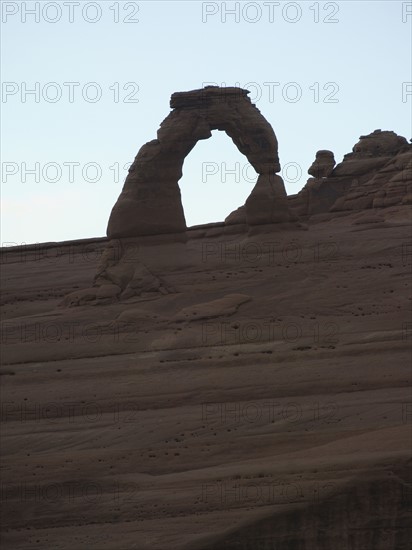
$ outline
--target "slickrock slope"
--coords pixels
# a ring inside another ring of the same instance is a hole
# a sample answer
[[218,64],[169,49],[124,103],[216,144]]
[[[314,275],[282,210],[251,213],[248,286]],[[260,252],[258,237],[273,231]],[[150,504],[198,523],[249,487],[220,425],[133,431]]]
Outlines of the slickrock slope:
[[[2,549],[20,550],[178,550],[409,550],[412,546],[412,486],[411,307],[412,242],[410,144],[392,132],[376,131],[364,137],[336,167],[332,151],[320,150],[308,172],[313,177],[299,194],[287,198],[280,176],[276,137],[269,123],[249,101],[245,90],[215,87],[172,95],[170,116],[162,123],[157,139],[141,147],[109,220],[108,238],[2,249],[1,469]],[[259,173],[258,181],[246,203],[221,222],[186,229],[178,185],[183,159],[199,139],[206,139],[214,128],[225,130]]]
[[[411,541],[411,317],[411,220],[408,206],[380,208],[380,223],[370,223],[368,211],[312,215],[307,228],[263,229],[255,235],[228,232],[222,224],[187,231],[185,243],[175,235],[148,237],[120,242],[130,259],[147,266],[140,279],[152,283],[137,295],[112,302],[112,296],[67,303],[66,294],[90,287],[108,247],[105,239],[3,250],[2,399],[2,548],[20,549],[266,549],[407,550]],[[112,244],[112,258],[122,252]]]

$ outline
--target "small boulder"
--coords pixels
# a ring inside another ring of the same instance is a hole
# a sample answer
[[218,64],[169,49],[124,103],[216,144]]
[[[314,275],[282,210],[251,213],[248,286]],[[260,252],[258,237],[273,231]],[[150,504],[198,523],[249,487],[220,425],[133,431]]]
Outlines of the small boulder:
[[324,178],[330,176],[336,163],[335,161],[333,152],[328,150],[321,150],[317,151],[315,160],[312,164],[308,170],[308,173],[315,178]]

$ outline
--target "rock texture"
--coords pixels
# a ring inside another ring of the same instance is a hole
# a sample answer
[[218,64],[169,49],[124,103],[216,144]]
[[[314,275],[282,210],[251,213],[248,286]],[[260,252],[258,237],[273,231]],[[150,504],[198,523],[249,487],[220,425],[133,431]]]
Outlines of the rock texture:
[[309,178],[305,187],[296,195],[289,197],[290,205],[299,216],[306,216],[333,211],[359,210],[404,204],[412,204],[412,145],[404,138],[391,131],[376,130],[369,135],[361,136],[359,141],[353,148],[352,152],[345,155],[343,160],[328,175],[326,170],[318,172],[323,176],[316,176],[316,161],[308,171],[315,178]]
[[[336,168],[329,153],[318,153],[305,188],[287,201],[306,223],[278,223],[291,220],[278,170],[276,137],[242,90],[209,89],[171,96],[173,112],[159,131],[159,139],[142,147],[109,223],[119,237],[1,249],[2,322],[1,335],[2,550],[114,550],[134,548],[141,550],[410,550],[412,537],[411,352],[411,145],[392,132],[376,131],[363,138]],[[200,136],[208,136],[212,127],[226,130],[259,171],[259,179],[248,201],[223,222],[185,229],[177,183],[184,155]]]
[[[409,550],[412,532],[411,421],[411,345],[410,302],[412,256],[410,251],[411,209],[406,204],[379,208],[379,220],[375,220],[371,210],[334,212],[309,217],[306,232],[294,224],[269,226],[272,232],[251,236],[247,231],[229,235],[224,224],[188,230],[186,242],[162,235],[118,241],[96,240],[2,249],[2,363],[0,371],[2,478],[1,550],[240,550]],[[58,307],[64,296],[90,287],[94,279],[100,284],[90,293],[116,294],[130,282],[118,273],[118,264],[138,268],[136,293],[128,299],[94,303],[95,298],[72,308]],[[157,282],[173,290],[164,294],[157,289]]]
[[333,152],[328,150],[319,150],[316,154],[315,160],[308,170],[308,173],[315,178],[319,179],[321,178],[328,177],[331,173],[336,163],[335,161]]
[[[377,130],[368,136],[364,136],[336,167],[333,152],[326,150],[318,151],[314,162],[308,171],[312,176],[299,194],[287,198],[282,178],[273,172],[280,167],[277,158],[277,142],[272,129],[247,98],[247,91],[235,88],[212,88],[204,90],[173,94],[171,104],[175,109],[162,125],[159,135],[169,147],[172,142],[178,147],[187,141],[177,140],[173,130],[180,122],[170,124],[169,120],[198,119],[202,107],[205,111],[202,121],[208,120],[208,131],[204,133],[210,136],[210,128],[218,126],[227,131],[260,173],[257,183],[243,206],[231,213],[223,223],[201,226],[190,233],[210,237],[241,233],[253,233],[252,229],[262,226],[270,228],[273,222],[280,228],[284,222],[331,212],[372,210],[374,222],[363,216],[353,223],[360,224],[382,221],[376,214],[376,209],[392,206],[412,204],[412,145],[393,132]],[[138,236],[110,240],[103,254],[91,288],[79,289],[65,297],[61,305],[68,307],[90,304],[97,305],[126,300],[139,296],[151,296],[177,292],[174,288],[161,279],[150,264],[145,264],[139,251],[145,238]],[[122,224],[127,217],[122,211],[123,199],[129,191],[125,190],[120,197],[111,215],[109,227],[116,218]],[[157,219],[152,217],[152,207],[163,200],[153,194],[151,203],[140,202],[138,208],[155,223]],[[239,134],[247,133],[247,117],[243,116],[239,119],[239,104],[250,113],[249,124],[256,124],[250,138],[241,140]],[[168,238],[184,247],[189,234],[187,230],[178,234],[163,235],[163,241]],[[143,187],[130,176],[124,186],[132,193],[139,192]],[[158,174],[164,173],[164,165],[158,163]],[[139,218],[130,215],[134,223],[139,224]],[[146,167],[137,173],[147,175]],[[175,154],[171,156],[174,162],[178,158]],[[275,156],[275,165],[269,161]],[[180,168],[184,157],[179,160]],[[151,169],[156,173],[155,164]],[[157,144],[164,150],[166,146]],[[225,115],[226,119],[218,125]]]
[[259,175],[257,182],[246,204],[247,223],[251,225],[274,223],[291,219],[283,180],[275,174],[280,171],[277,141],[273,129],[247,96],[249,91],[238,88],[223,88],[211,86],[204,89],[175,93],[171,96],[170,106],[173,110],[161,124],[156,138],[142,146],[129,170],[122,192],[112,211],[107,228],[108,237],[113,238],[182,232],[186,231],[186,225],[178,182],[182,175],[183,161],[199,140],[210,138],[212,130],[225,131],[237,147],[246,157]]
[[[330,490],[328,495],[319,504],[280,514],[275,514],[236,530],[218,542],[213,542],[199,545],[197,549],[219,550],[280,549],[293,549],[297,548],[319,550],[343,549],[348,550],[386,550],[390,549],[407,550],[410,546],[411,540],[410,513],[405,501],[405,495],[408,490],[411,463],[394,471],[383,471],[380,476],[367,473],[354,484],[341,487],[339,491]],[[364,519],[365,515],[369,515],[369,524],[365,526]],[[303,495],[296,486],[298,497]],[[379,483],[380,491],[375,490]]]
[[240,306],[242,304],[250,300],[250,296],[239,294],[230,294],[224,296],[221,298],[207,302],[192,305],[183,309],[175,315],[174,320],[179,321],[191,321],[203,319],[209,319],[223,316],[226,317],[230,316],[236,312]]

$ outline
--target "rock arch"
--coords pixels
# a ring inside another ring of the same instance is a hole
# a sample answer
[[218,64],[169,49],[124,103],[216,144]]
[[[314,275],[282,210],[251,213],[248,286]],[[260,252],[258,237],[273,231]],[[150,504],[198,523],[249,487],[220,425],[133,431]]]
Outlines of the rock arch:
[[247,200],[240,216],[234,217],[253,225],[293,220],[289,211],[283,179],[275,174],[280,171],[277,139],[271,126],[247,96],[250,92],[239,88],[210,86],[202,89],[172,94],[170,104],[172,111],[161,124],[156,138],[142,146],[129,170],[123,189],[110,215],[107,231],[108,238],[116,238],[182,232],[186,230],[186,225],[178,182],[182,175],[183,161],[198,141],[212,136],[212,130],[223,130],[233,141],[241,153],[243,153],[259,175],[256,185]]

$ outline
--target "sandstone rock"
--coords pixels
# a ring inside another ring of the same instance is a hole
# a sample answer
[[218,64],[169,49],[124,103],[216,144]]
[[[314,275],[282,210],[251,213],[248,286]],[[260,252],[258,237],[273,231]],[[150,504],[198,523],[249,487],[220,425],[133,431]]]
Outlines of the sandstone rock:
[[[82,548],[191,549],[400,550],[410,548],[411,503],[410,344],[410,274],[411,208],[400,205],[388,208],[329,213],[307,220],[308,231],[264,225],[252,229],[274,228],[274,232],[255,239],[247,235],[190,238],[183,244],[163,235],[111,243],[102,266],[98,267],[103,241],[55,243],[63,254],[38,254],[38,247],[1,250],[2,268],[2,387],[2,525],[7,539],[1,550]],[[85,290],[84,297],[114,292],[103,272],[123,262],[138,266],[139,261],[158,279],[164,277],[178,286],[179,294],[164,297],[160,294],[130,302],[108,304],[103,307],[55,308],[62,293],[90,286],[96,271],[103,273],[96,288]],[[215,301],[234,294],[252,296],[235,311]],[[203,321],[190,318],[191,310],[203,313],[224,315]],[[320,205],[324,182],[311,195]],[[172,322],[175,314],[186,309],[188,313],[181,322]],[[50,495],[59,487],[58,501],[35,496]],[[90,499],[82,498],[80,481],[89,491]],[[374,223],[371,213],[386,221]],[[329,185],[344,180],[328,177]],[[351,221],[363,219],[364,225],[352,225]],[[213,255],[202,254],[213,246]]]
[[322,178],[327,177],[331,174],[336,163],[335,161],[333,152],[328,150],[321,150],[317,151],[315,160],[308,170],[307,172],[315,178]]
[[124,240],[118,240],[114,239],[108,243],[107,247],[102,256],[94,281],[98,298],[114,298],[121,294],[121,299],[127,299],[134,296],[139,296],[146,293],[158,292],[162,294],[167,294],[174,291],[165,285],[157,276],[152,273],[144,263],[140,260],[138,252],[138,244]]
[[129,298],[133,296],[139,296],[145,293],[156,292],[160,292],[161,284],[160,280],[143,264],[139,263],[136,267],[133,272],[132,278],[131,278],[122,294],[122,298]]
[[408,146],[407,140],[403,137],[391,131],[386,131],[376,130],[370,134],[365,136],[361,136],[359,142],[353,146],[352,152],[345,155],[343,161],[337,165],[333,172],[333,176],[362,176],[367,174],[371,177],[374,171],[381,168],[404,148]]
[[[344,156],[343,161],[336,166],[327,177],[310,178],[305,186],[299,193],[288,198],[290,206],[299,216],[309,216],[318,213],[354,210],[359,210],[407,204],[410,199],[412,180],[412,147],[405,138],[391,131],[376,130],[369,135],[361,136],[359,142],[353,147],[352,152]],[[316,168],[316,160],[309,170],[309,173],[314,173]]]
[[353,220],[352,225],[365,225],[378,223],[382,223],[386,220],[385,219],[384,217],[376,213],[376,211],[368,211],[365,213],[363,213],[358,217]]
[[402,147],[408,143],[405,137],[399,136],[394,131],[383,131],[378,129],[370,134],[362,136],[360,136],[360,140],[353,148],[353,153],[346,156],[352,158],[386,156],[390,156],[399,152]]
[[158,277],[151,272],[144,264],[138,261],[131,263],[125,263],[125,261],[120,260],[116,266],[110,267],[105,270],[105,276],[108,281],[113,283],[113,286],[118,286],[122,291],[121,298],[126,299],[134,296],[138,296],[147,293],[159,292],[163,294],[168,294],[167,290]]
[[246,222],[246,211],[245,206],[241,206],[230,214],[225,219],[225,225],[245,224]]
[[152,322],[159,319],[159,317],[154,315],[147,311],[143,310],[140,308],[132,308],[121,312],[117,317],[111,324],[111,328],[117,328],[130,326],[137,330],[140,327],[144,328],[147,323]]
[[218,299],[207,302],[197,304],[183,308],[180,312],[175,315],[174,320],[177,321],[188,321],[212,318],[222,316],[229,316],[236,312],[240,305],[251,300],[250,296],[243,294],[230,294]]
[[378,181],[383,180],[383,184],[378,191],[374,194],[373,203],[373,208],[391,206],[399,204],[412,204],[412,150],[401,152],[379,172],[370,183],[376,185]]
[[108,267],[105,271],[105,276],[107,283],[111,283],[118,286],[122,289],[125,289],[128,284],[133,277],[134,269],[133,265],[126,265],[120,262],[116,266]]
[[330,209],[334,211],[343,210],[353,210],[369,208],[387,207],[407,203],[407,197],[412,186],[412,145],[404,144],[399,151],[391,157],[378,157],[377,160],[386,161],[377,168],[377,165],[368,173],[362,175],[362,178],[357,179],[355,178],[345,194]]
[[[259,174],[271,176],[280,170],[276,137],[271,126],[247,96],[249,91],[238,88],[223,88],[212,86],[202,89],[172,94],[170,105],[173,110],[161,124],[155,139],[142,146],[129,170],[123,189],[111,213],[107,230],[108,237],[115,238],[167,233],[178,233],[186,230],[186,225],[178,182],[182,175],[182,167],[185,158],[199,140],[209,138],[213,129],[225,131]],[[271,219],[266,218],[262,212],[258,217],[261,223],[271,223],[277,217],[283,220],[288,217],[288,207],[283,182],[277,184],[276,192],[272,192],[268,199],[275,198],[277,202],[265,211],[271,214]],[[252,199],[252,211],[247,217],[256,224],[255,206]],[[278,215],[273,214],[274,210],[280,211]]]
[[120,286],[113,284],[102,284],[101,286],[77,290],[65,296],[65,297],[59,305],[65,307],[74,307],[89,304],[89,305],[106,304],[116,301],[121,292]]
[[93,281],[94,286],[98,286],[108,284],[108,279],[106,275],[106,269],[114,266],[118,263],[120,256],[122,252],[122,246],[121,241],[114,239],[109,241],[106,246],[101,257],[100,262]]
[[102,285],[96,289],[96,298],[99,299],[112,299],[120,295],[121,291],[121,287],[117,285],[113,284],[109,284],[105,285]]
[[88,303],[94,302],[96,300],[97,290],[96,288],[88,288],[84,289],[80,289],[73,292],[65,296],[65,297],[59,305],[66,307],[74,307],[84,305]]
[[269,174],[262,174],[259,176],[255,186],[245,203],[247,224],[251,226],[256,225],[267,224],[290,221],[294,219],[289,211],[284,183],[281,177],[273,173]]

